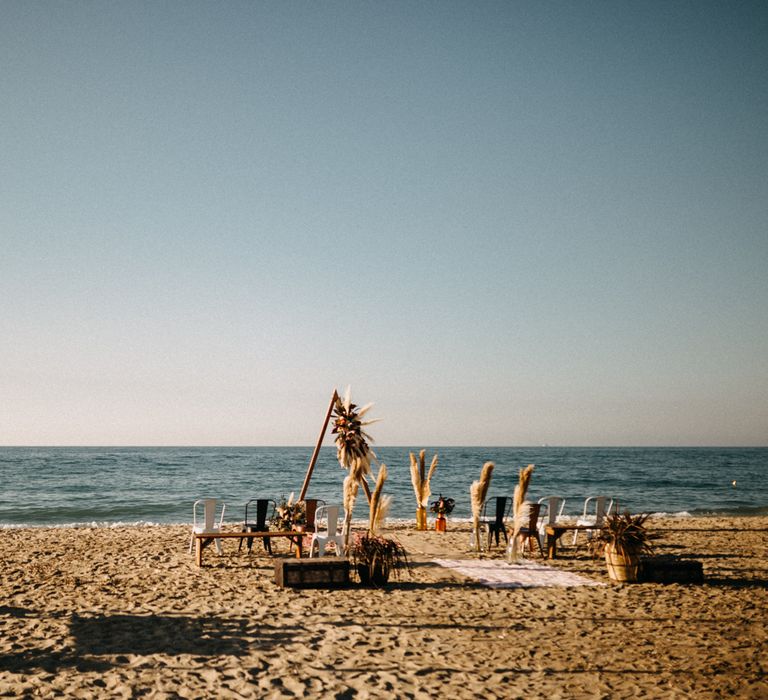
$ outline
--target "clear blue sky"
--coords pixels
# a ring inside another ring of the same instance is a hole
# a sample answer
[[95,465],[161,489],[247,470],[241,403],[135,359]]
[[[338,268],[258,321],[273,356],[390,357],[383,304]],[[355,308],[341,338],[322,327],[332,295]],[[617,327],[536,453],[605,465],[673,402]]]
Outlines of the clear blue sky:
[[376,403],[374,437],[382,445],[768,445],[768,4],[761,2],[348,2],[39,2],[2,0],[0,12],[0,444],[196,444],[314,444],[332,390],[351,384],[355,400]]

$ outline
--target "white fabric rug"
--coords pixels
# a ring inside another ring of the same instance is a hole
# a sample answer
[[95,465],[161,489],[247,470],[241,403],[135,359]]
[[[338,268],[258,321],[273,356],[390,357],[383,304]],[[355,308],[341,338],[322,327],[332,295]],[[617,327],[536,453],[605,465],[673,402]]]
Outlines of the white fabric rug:
[[497,560],[455,560],[435,559],[434,562],[469,578],[478,580],[481,584],[495,588],[565,587],[584,586],[604,586],[603,582],[597,582],[580,575],[535,562],[528,562],[513,564]]

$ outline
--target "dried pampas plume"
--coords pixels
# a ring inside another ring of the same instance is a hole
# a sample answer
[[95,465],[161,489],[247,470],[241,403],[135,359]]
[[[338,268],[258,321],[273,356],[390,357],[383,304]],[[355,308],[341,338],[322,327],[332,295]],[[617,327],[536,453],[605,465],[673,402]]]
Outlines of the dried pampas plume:
[[513,499],[514,513],[516,518],[524,502],[534,467],[534,464],[530,464],[525,468],[521,468],[519,471],[519,483],[515,486]]
[[376,536],[383,526],[390,508],[392,497],[389,495],[383,495],[380,499],[378,507],[375,516],[374,529],[372,534]]
[[345,549],[349,550],[349,542],[351,531],[352,516],[359,486],[359,482],[356,475],[349,474],[344,480],[343,485],[343,504],[345,512],[343,531],[345,545]]
[[481,472],[480,479],[472,483],[470,490],[471,504],[473,516],[473,533],[476,551],[480,551],[479,520],[483,504],[485,500],[490,483],[494,467],[494,463],[489,461],[484,464]]
[[514,526],[513,535],[510,545],[510,552],[511,558],[517,557],[518,551],[518,536],[521,528],[526,527],[530,517],[530,504],[525,503],[525,499],[534,467],[533,463],[519,470],[519,481],[514,490],[513,499],[513,520]]
[[421,450],[417,459],[413,453],[409,453],[410,459],[411,478],[417,503],[417,507],[426,508],[431,494],[430,482],[438,463],[438,454],[433,456],[428,472],[425,477],[425,450]]
[[373,534],[376,528],[377,513],[379,509],[382,495],[383,487],[387,477],[387,469],[386,465],[382,463],[379,470],[375,486],[371,498],[370,505],[369,528],[370,533]]

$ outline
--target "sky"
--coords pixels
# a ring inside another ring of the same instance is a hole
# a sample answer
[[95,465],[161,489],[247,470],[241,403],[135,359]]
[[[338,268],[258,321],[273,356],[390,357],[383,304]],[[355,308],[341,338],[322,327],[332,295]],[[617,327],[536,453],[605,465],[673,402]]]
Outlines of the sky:
[[332,392],[351,386],[353,401],[374,404],[372,434],[379,445],[768,445],[768,5],[763,2],[101,2],[0,0],[0,445],[314,445]]

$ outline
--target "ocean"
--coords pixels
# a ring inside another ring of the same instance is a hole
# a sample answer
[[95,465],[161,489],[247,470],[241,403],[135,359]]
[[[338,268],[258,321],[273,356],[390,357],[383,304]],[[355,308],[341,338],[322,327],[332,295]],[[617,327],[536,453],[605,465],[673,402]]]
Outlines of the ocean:
[[[0,447],[0,527],[190,523],[193,503],[197,498],[216,497],[227,504],[226,523],[242,521],[245,501],[254,497],[279,499],[301,489],[312,452],[312,447]],[[555,494],[567,498],[565,514],[580,515],[585,497],[604,494],[619,500],[621,510],[687,515],[768,515],[768,448],[701,448],[427,447],[427,464],[436,452],[440,461],[432,481],[433,499],[441,493],[457,501],[452,518],[470,518],[469,490],[486,460],[496,464],[488,495],[511,495],[518,478],[518,470],[529,463],[536,464],[528,494],[530,500]],[[405,521],[415,519],[415,499],[410,481],[409,452],[420,448],[373,446],[380,462],[386,463],[390,474],[384,492],[393,495],[390,519]],[[337,464],[334,447],[322,448],[307,495],[340,504],[345,471]],[[355,520],[367,518],[367,506],[361,490],[355,511]]]

